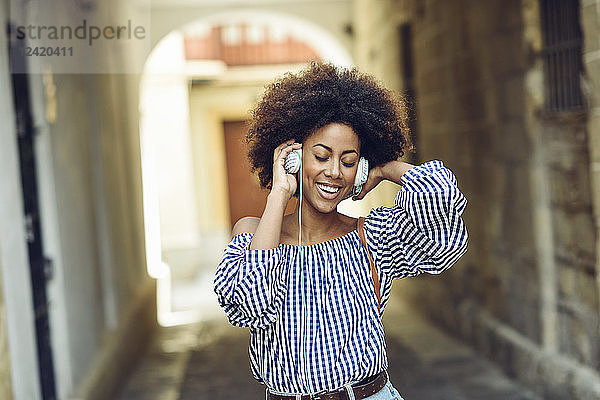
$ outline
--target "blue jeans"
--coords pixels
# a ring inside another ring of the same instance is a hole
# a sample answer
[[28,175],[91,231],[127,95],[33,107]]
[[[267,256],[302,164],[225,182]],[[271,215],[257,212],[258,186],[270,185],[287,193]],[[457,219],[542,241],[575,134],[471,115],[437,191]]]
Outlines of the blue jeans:
[[[378,392],[368,397],[362,400],[404,400],[400,395],[398,391],[394,388],[389,379],[385,386]],[[347,392],[351,396],[350,400],[354,400],[353,397],[353,393]],[[268,398],[268,389],[266,392],[266,398]],[[301,395],[296,395],[295,394],[296,398],[300,398]],[[283,395],[290,396],[289,394],[280,393]],[[277,393],[276,391],[272,393]]]
[[383,389],[369,397],[368,397],[363,400],[403,400],[403,399],[397,390],[393,386],[389,380],[386,385]]

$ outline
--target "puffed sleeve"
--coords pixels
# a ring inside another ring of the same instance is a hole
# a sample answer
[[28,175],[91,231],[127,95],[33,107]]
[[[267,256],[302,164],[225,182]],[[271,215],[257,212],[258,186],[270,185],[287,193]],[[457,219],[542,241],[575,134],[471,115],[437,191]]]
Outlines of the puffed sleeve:
[[438,274],[450,267],[466,252],[468,235],[461,216],[466,206],[466,199],[458,189],[456,179],[452,172],[444,166],[442,162],[435,160],[412,168],[402,176],[402,186],[395,200],[395,207],[380,207],[372,210],[365,221],[365,233],[368,245],[374,256],[375,263],[384,281],[388,281],[391,287],[391,280],[425,273]]
[[219,303],[233,325],[260,329],[268,326],[276,320],[287,290],[288,270],[285,265],[280,248],[264,250],[250,250],[249,246],[253,235],[249,233],[242,233],[235,236],[225,249],[224,254],[217,268],[214,283],[214,289]]

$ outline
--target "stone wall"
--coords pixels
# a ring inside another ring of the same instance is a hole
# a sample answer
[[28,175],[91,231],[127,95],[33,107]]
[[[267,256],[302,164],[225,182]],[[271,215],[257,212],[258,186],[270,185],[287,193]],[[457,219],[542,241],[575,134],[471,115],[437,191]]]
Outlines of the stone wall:
[[12,400],[11,372],[10,365],[10,356],[9,358],[7,331],[6,325],[7,323],[5,313],[5,307],[2,286],[2,277],[0,273],[0,399]]
[[413,282],[407,289],[413,299],[423,306],[425,311],[458,331],[462,322],[456,315],[456,311],[467,302],[475,303],[528,339],[537,342],[541,340],[539,286],[536,264],[536,245],[532,209],[535,194],[531,184],[530,169],[531,141],[528,135],[524,113],[525,99],[524,82],[528,64],[522,42],[522,21],[519,1],[478,2],[474,1],[449,2],[427,1],[421,5],[413,20],[419,138],[419,150],[423,159],[440,158],[454,171],[469,201],[465,218],[470,232],[470,250],[457,267],[446,274],[443,279],[424,277]]
[[558,351],[593,368],[599,368],[599,357],[598,295],[595,262],[595,239],[596,235],[592,213],[589,177],[589,158],[585,125],[579,122],[568,121],[560,124],[545,122],[547,166],[549,170],[552,213],[557,287],[557,342]]
[[[394,293],[407,299],[431,318],[467,340],[499,364],[511,375],[520,379],[548,398],[595,398],[600,395],[597,248],[598,206],[592,207],[592,198],[598,203],[600,188],[595,160],[600,160],[600,147],[596,146],[600,117],[597,106],[582,111],[556,114],[544,112],[544,73],[540,53],[542,43],[538,0],[453,1],[427,0],[386,2],[365,0],[357,2],[357,60],[384,80],[394,83],[393,70],[401,77],[402,60],[391,61],[390,53],[401,54],[397,41],[389,44],[387,52],[378,50],[386,42],[370,40],[392,32],[401,24],[412,24],[419,154],[422,161],[438,158],[454,171],[469,203],[464,217],[470,232],[470,249],[455,267],[440,277],[425,276],[398,282]],[[599,70],[598,1],[583,1],[582,22],[584,26],[586,71],[594,94],[598,93]],[[381,19],[385,7],[391,8],[384,13],[392,18]]]
[[[595,266],[596,276],[596,291],[600,291],[600,158],[600,0],[582,0],[581,15],[581,22],[584,35],[584,47],[583,51],[585,75],[587,79],[588,89],[588,118],[587,123],[588,141],[590,161],[591,199],[594,219],[588,221],[595,234],[595,242],[592,246],[597,250],[589,256],[596,257],[590,261],[590,265]],[[595,315],[596,319],[600,313],[600,306],[598,302],[598,295],[592,305],[596,306],[592,310],[596,311]],[[596,347],[596,369],[600,367],[598,358],[600,350]],[[596,335],[599,330],[596,326]],[[587,272],[593,272],[593,268]]]

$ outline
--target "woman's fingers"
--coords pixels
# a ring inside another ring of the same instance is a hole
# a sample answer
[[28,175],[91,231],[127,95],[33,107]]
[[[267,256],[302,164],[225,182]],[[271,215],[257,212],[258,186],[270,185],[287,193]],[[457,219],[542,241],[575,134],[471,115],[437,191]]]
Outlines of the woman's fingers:
[[275,159],[274,160],[274,165],[279,164],[283,168],[286,158],[292,151],[297,149],[301,149],[302,145],[300,143],[296,143],[292,141],[285,142],[285,146],[280,146],[274,151],[279,154],[274,154]]
[[278,146],[274,151],[273,175],[272,178],[272,188],[282,189],[292,195],[296,188],[296,177],[286,173],[284,166],[286,157],[294,150],[302,148],[302,145],[291,139]]
[[368,181],[362,186],[361,191],[358,195],[357,195],[353,197],[353,200],[362,200],[370,190],[372,190],[375,186],[374,184],[370,184],[370,182]]
[[296,141],[293,139],[291,139],[281,144],[275,148],[273,156],[273,161],[275,162],[281,155],[284,149],[292,145]]
[[292,143],[292,144],[282,149],[281,154],[280,152],[280,157],[284,160],[293,150],[300,149],[302,145],[299,143]]
[[364,198],[366,194],[378,185],[383,179],[378,170],[374,168],[370,170],[367,180],[363,185],[360,193],[352,198],[354,200],[360,200]]

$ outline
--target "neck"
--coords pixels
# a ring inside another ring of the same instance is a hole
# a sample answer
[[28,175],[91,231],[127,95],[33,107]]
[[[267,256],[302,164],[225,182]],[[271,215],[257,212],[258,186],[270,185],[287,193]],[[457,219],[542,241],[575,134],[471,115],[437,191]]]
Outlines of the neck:
[[[331,234],[337,231],[340,223],[340,214],[335,210],[328,213],[322,213],[309,206],[306,202],[303,202],[302,207],[302,242],[306,242],[311,243],[317,241],[322,241],[330,238]],[[300,202],[297,202],[295,211],[289,216],[294,219],[294,226],[298,227],[298,218]]]

